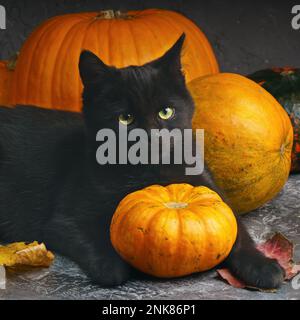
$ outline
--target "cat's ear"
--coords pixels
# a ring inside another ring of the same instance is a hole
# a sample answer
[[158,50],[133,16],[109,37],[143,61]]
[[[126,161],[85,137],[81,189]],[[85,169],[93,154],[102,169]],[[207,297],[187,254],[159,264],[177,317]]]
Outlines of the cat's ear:
[[108,66],[93,53],[89,51],[85,50],[81,52],[81,53],[79,61],[79,70],[81,79],[84,85],[85,86],[94,82],[100,79],[100,77],[104,77],[109,74],[110,74],[113,68]]
[[164,55],[151,63],[153,67],[160,68],[167,68],[172,71],[179,72],[181,72],[181,58],[182,48],[184,43],[185,37],[185,33],[183,33],[174,44],[170,49],[168,49]]

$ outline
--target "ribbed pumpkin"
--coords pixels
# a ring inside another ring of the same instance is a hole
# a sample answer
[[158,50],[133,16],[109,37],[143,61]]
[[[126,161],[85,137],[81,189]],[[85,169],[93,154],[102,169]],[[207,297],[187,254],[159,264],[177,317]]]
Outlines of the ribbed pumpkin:
[[172,46],[182,33],[186,34],[185,44],[182,62],[187,81],[202,75],[218,72],[218,66],[212,49],[206,37],[196,25],[181,14],[171,11],[154,9],[139,11],[130,11],[125,13],[109,11],[85,13],[68,14],[51,18],[38,27],[29,37],[22,48],[18,59],[11,96],[14,104],[32,104],[49,108],[81,111],[81,98],[82,84],[79,76],[78,65],[80,52],[84,49],[92,51],[107,64],[119,67],[124,67],[130,65],[141,65],[159,57]]
[[10,62],[8,61],[0,61],[0,105],[3,105],[8,106],[11,104],[10,93],[10,88],[13,75],[13,71],[10,67]]
[[291,163],[291,152],[293,141],[293,129],[288,115],[274,97],[256,83],[240,75],[222,73],[215,75],[209,76],[194,80],[188,85],[196,105],[196,109],[193,120],[193,128],[199,128],[204,129],[204,137],[205,159],[214,176],[216,182],[226,194],[232,208],[238,213],[246,213],[259,207],[274,197],[283,187],[288,177]]
[[292,152],[292,159],[291,172],[300,172],[300,69],[288,67],[282,68],[275,68],[258,71],[248,76],[251,79],[258,83],[275,97],[288,113],[292,123],[294,131],[294,142]]
[[118,253],[129,263],[145,273],[159,277],[176,277],[206,270],[214,267],[226,258],[230,252],[235,241],[237,233],[237,227],[236,220],[231,210],[214,191],[202,186],[194,187],[188,184],[174,184],[166,187],[154,185],[130,194],[121,201],[112,219],[110,232],[112,244]]

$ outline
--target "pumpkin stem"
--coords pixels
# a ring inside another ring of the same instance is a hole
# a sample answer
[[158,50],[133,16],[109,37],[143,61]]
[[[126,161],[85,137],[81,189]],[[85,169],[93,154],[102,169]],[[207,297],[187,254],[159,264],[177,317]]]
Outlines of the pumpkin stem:
[[125,12],[122,12],[118,10],[117,11],[113,10],[102,10],[104,11],[100,11],[98,15],[94,18],[97,19],[130,19],[134,17],[130,15]]
[[176,209],[186,208],[188,205],[187,203],[181,202],[167,202],[169,203],[164,203],[164,204],[167,208]]
[[15,70],[18,57],[19,56],[19,52],[17,52],[11,56],[7,62],[6,66],[8,70],[13,71]]

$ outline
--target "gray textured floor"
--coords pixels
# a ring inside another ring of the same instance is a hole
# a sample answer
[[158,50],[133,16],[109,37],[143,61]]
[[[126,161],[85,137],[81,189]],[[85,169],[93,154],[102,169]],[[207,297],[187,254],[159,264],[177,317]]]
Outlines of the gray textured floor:
[[[0,290],[0,299],[165,299],[291,299],[300,299],[300,289],[296,290],[292,288],[291,283],[285,283],[277,293],[265,293],[233,288],[216,278],[215,270],[209,272],[175,280],[158,280],[148,279],[131,281],[124,285],[113,289],[103,289],[90,283],[85,276],[75,264],[62,257],[57,257],[54,265],[48,269],[30,271],[20,274],[8,274],[7,290]],[[296,244],[295,249],[295,260],[300,261],[300,175],[296,176],[291,176],[284,189],[278,197],[263,207],[244,217],[245,222],[256,241],[260,241],[274,231],[278,231],[283,233]]]

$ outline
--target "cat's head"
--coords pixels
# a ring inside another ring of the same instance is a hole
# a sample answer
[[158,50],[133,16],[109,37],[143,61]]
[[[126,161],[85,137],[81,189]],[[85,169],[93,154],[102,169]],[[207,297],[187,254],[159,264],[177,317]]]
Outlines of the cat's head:
[[169,50],[161,57],[142,66],[131,66],[119,69],[106,65],[94,54],[88,51],[81,52],[79,66],[81,78],[84,86],[83,97],[83,111],[87,124],[87,128],[94,134],[99,130],[103,128],[109,128],[117,131],[120,123],[127,126],[128,131],[134,128],[141,128],[145,130],[149,133],[149,129],[161,129],[165,128],[170,130],[174,128],[184,129],[191,128],[191,122],[194,109],[193,102],[186,87],[180,59],[185,35],[183,34]]

